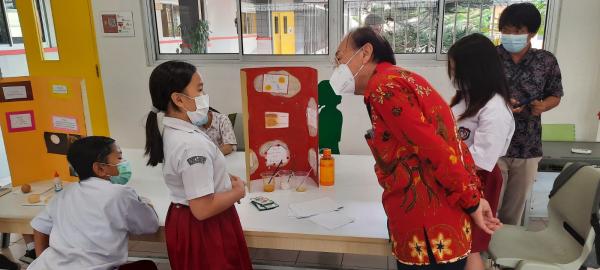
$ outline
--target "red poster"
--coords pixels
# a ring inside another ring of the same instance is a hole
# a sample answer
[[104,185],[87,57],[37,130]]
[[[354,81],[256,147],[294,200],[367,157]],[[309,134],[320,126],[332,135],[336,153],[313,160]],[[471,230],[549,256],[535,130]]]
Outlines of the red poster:
[[261,173],[269,171],[284,170],[311,172],[310,178],[316,182],[318,170],[318,106],[317,73],[316,69],[305,67],[272,67],[268,68],[250,68],[242,69],[243,92],[246,96],[244,104],[247,120],[246,130],[248,138],[248,146],[247,153],[249,157],[248,166],[251,180],[261,179]]

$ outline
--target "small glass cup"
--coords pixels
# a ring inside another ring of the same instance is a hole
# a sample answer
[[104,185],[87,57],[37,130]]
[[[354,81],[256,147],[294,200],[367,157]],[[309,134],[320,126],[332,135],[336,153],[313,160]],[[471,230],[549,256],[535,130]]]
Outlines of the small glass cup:
[[261,177],[263,181],[263,191],[266,192],[273,192],[275,189],[275,184],[276,180],[275,177],[274,172],[270,171],[266,171],[266,172],[261,173]]
[[289,170],[280,170],[277,174],[277,181],[280,188],[280,189],[285,190],[289,189],[291,184],[290,182],[293,175],[294,175],[293,171]]
[[309,176],[309,172],[303,171],[296,171],[295,173],[294,171],[293,181],[296,186],[296,191],[299,192],[305,192],[307,188],[307,183]]

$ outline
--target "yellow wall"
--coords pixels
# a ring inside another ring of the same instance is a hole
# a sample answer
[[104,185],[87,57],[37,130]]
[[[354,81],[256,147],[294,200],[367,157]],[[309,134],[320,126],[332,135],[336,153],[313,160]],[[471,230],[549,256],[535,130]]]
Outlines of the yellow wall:
[[[53,177],[54,171],[58,171],[64,180],[76,180],[69,176],[67,161],[64,155],[48,154],[44,140],[44,131],[87,135],[82,98],[82,88],[85,88],[91,122],[90,134],[108,136],[109,132],[105,104],[100,75],[91,4],[91,0],[50,0],[58,50],[59,60],[55,61],[44,60],[37,14],[33,0],[16,0],[24,41],[26,56],[30,77],[1,79],[0,82],[31,80],[34,101],[0,102],[0,119],[13,185],[49,179]],[[7,127],[5,112],[33,110],[37,128],[32,131],[9,133]],[[52,129],[52,115],[61,116],[77,117],[79,132],[66,132]],[[68,84],[70,93],[67,97],[52,95],[51,87],[53,83]]]
[[[85,122],[80,87],[81,79],[61,77],[20,77],[0,79],[0,84],[8,82],[25,81],[31,81],[33,100],[28,101],[6,102],[0,102],[0,120],[13,186],[43,180],[52,179],[55,171],[59,173],[62,180],[77,180],[73,177],[69,177],[68,164],[65,155],[47,153],[44,137],[44,132],[55,132],[82,135],[86,134]],[[30,111],[34,111],[35,130],[16,132],[9,132],[6,116],[6,112]],[[71,117],[77,119],[79,130],[70,132],[54,129],[51,116]],[[68,85],[68,95],[58,95],[52,94],[52,84]]]
[[84,79],[88,98],[92,129],[93,135],[109,135],[104,95],[100,76],[96,42],[91,7],[91,0],[78,0],[74,1],[60,0],[51,0],[53,17],[60,60],[56,61],[47,61],[43,60],[42,48],[38,32],[37,17],[35,10],[34,0],[16,0],[26,51],[26,55],[30,76],[35,77],[49,76],[64,77],[75,77]]

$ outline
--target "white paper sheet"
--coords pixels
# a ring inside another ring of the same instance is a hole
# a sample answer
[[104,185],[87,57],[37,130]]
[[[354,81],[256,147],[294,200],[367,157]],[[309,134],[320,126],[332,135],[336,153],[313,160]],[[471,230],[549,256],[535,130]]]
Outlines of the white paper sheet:
[[277,112],[265,112],[265,128],[270,129],[284,128],[288,128],[289,126],[289,113]]
[[57,116],[53,116],[52,119],[53,123],[53,127],[56,129],[71,131],[78,131],[79,129],[77,123],[77,119],[75,118]]
[[288,92],[289,76],[287,75],[275,74],[264,74],[263,77],[263,84],[262,91],[266,93],[274,93],[287,94]]
[[27,98],[27,94],[26,87],[24,86],[7,86],[2,88],[5,100],[22,99]]
[[54,84],[56,85],[52,85],[52,92],[55,94],[67,94],[68,92],[68,87],[65,85]]
[[290,204],[289,207],[293,215],[298,218],[304,218],[314,216],[320,214],[331,212],[341,209],[343,206],[330,198],[325,197],[319,199],[298,203]]
[[331,230],[341,227],[350,223],[354,222],[354,219],[336,211],[333,212],[325,213],[310,217],[309,220],[319,225]]
[[10,125],[11,129],[14,129],[29,128],[33,126],[33,122],[32,115],[29,113],[25,113],[21,114],[11,114],[9,118],[10,120]]

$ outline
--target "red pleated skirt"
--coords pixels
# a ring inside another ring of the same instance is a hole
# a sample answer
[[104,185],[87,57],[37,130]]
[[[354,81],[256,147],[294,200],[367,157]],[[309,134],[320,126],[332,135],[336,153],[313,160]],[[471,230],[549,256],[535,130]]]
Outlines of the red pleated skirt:
[[[501,172],[497,164],[491,172],[483,170],[478,170],[477,174],[481,181],[485,198],[489,203],[493,212],[494,216],[496,216],[503,180]],[[487,250],[492,237],[474,224],[472,225],[472,252],[483,252]]]
[[252,269],[252,265],[238,215],[234,206],[217,215],[202,221],[195,218],[188,206],[172,203],[167,214],[165,229],[166,241],[170,264],[173,270],[241,270]]

